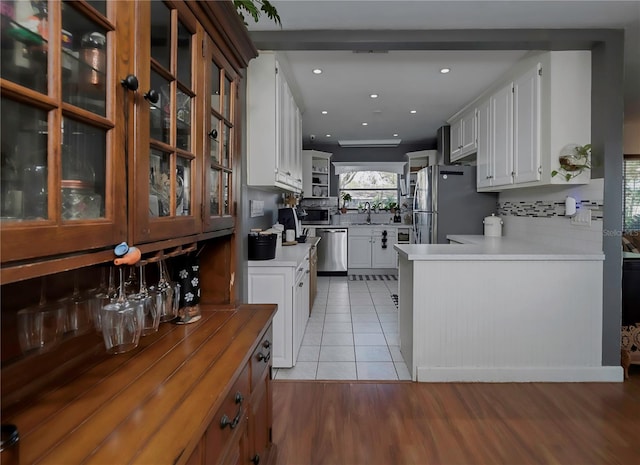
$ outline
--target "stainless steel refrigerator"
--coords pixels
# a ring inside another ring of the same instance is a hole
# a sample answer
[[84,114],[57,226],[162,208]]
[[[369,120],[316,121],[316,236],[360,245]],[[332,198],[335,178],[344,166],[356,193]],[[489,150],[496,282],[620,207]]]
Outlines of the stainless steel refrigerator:
[[451,234],[483,234],[483,218],[497,212],[497,193],[477,193],[476,188],[476,167],[452,165],[448,166],[437,165],[424,168],[417,173],[413,207],[414,243],[447,243],[446,235]]

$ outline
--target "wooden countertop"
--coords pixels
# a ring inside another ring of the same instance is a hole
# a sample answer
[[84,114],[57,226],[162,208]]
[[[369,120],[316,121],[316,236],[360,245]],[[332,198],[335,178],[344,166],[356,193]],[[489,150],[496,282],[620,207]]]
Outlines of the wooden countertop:
[[2,422],[17,424],[20,436],[20,464],[61,464],[82,463],[109,464],[142,463],[155,465],[182,463],[188,459],[222,402],[234,379],[243,368],[276,310],[276,305],[252,305],[237,306],[203,306],[203,316],[200,321],[187,325],[162,324],[158,333],[141,338],[140,346],[132,352],[113,356],[102,356],[84,371],[49,386],[28,402],[19,402],[2,412]]

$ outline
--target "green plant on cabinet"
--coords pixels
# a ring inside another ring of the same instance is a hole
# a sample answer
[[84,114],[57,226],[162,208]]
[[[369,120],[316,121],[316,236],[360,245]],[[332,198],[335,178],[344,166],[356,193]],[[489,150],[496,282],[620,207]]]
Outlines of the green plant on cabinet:
[[591,144],[581,145],[568,145],[561,150],[559,157],[560,169],[551,171],[551,176],[554,177],[561,174],[567,182],[583,173],[586,170],[591,169]]

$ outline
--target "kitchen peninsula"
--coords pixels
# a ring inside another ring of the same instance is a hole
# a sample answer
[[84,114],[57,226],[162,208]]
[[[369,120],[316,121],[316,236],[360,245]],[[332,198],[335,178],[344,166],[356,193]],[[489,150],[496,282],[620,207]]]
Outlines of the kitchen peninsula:
[[399,324],[401,351],[414,380],[425,382],[447,382],[612,381],[622,381],[621,367],[602,366],[601,356],[602,336],[602,253],[585,252],[552,245],[541,245],[504,237],[464,236],[448,236],[453,244],[414,244],[393,246],[399,252]]

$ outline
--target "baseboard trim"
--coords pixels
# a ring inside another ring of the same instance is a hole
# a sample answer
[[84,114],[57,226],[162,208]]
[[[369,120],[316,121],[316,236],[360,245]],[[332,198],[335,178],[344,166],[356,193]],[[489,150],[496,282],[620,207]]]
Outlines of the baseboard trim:
[[601,367],[550,367],[512,368],[508,367],[500,368],[489,368],[473,367],[465,368],[455,367],[451,368],[435,367],[417,367],[417,382],[549,382],[620,382],[624,381],[622,367],[616,366],[603,366]]

